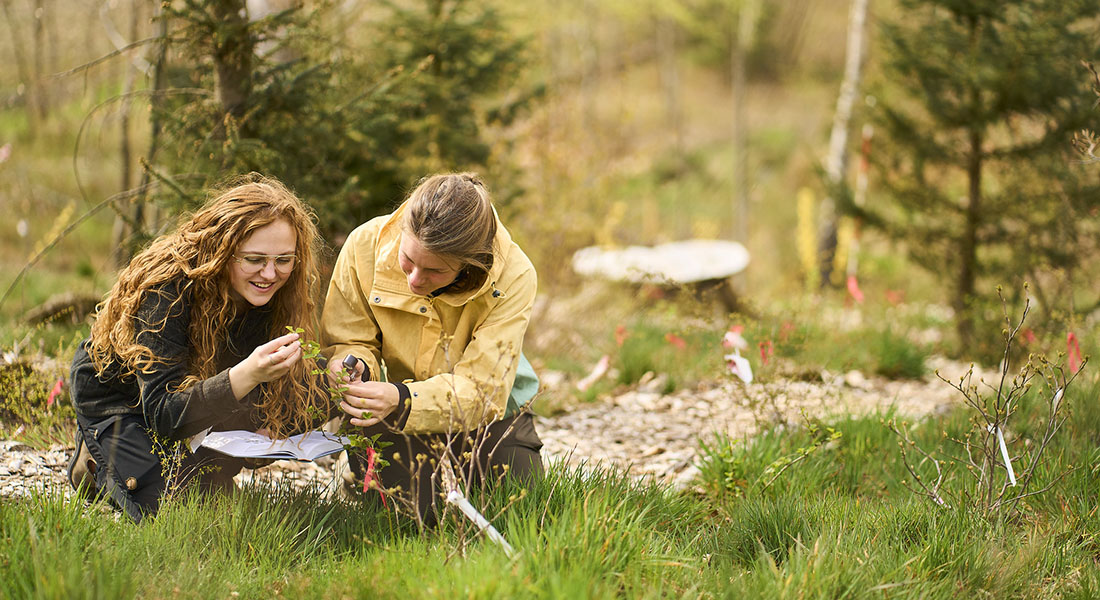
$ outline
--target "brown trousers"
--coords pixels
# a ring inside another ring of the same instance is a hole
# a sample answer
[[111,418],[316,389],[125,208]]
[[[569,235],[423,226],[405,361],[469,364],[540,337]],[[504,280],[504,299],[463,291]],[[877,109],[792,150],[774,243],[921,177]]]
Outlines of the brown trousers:
[[[410,508],[414,507],[425,525],[430,527],[435,525],[446,492],[439,458],[447,456],[458,481],[464,492],[473,487],[494,484],[504,478],[530,482],[541,476],[543,469],[540,452],[542,444],[535,430],[533,416],[528,412],[500,420],[480,429],[462,433],[409,435],[392,432],[383,424],[363,430],[365,438],[380,432],[379,442],[391,442],[390,446],[380,450],[378,454],[388,462],[388,466],[376,471],[381,487],[388,489],[399,488],[400,499],[408,502]],[[361,456],[351,453],[349,462],[358,482],[362,483],[365,469]],[[368,497],[380,502],[380,494],[370,490]]]

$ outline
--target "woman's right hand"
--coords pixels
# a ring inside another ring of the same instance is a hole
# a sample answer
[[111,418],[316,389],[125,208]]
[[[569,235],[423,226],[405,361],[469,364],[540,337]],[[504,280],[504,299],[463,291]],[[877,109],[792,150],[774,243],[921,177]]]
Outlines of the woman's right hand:
[[246,358],[229,370],[230,383],[235,397],[240,400],[259,384],[274,380],[287,374],[293,366],[302,356],[302,348],[298,333],[289,333],[272,340],[258,347]]
[[363,360],[355,359],[355,367],[350,369],[345,366],[345,361],[349,358],[355,358],[353,355],[349,354],[342,357],[345,360],[336,360],[338,356],[333,356],[333,359],[328,362],[328,375],[331,383],[336,387],[355,381],[360,381],[366,368]]

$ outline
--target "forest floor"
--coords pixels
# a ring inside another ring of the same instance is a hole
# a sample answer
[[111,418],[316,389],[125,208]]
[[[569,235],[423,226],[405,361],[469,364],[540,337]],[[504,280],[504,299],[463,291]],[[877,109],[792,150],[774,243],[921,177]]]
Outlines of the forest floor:
[[[633,387],[536,419],[538,431],[544,444],[543,455],[546,462],[624,469],[633,475],[682,488],[690,486],[698,473],[696,462],[701,442],[712,442],[718,434],[734,440],[748,439],[762,430],[778,426],[797,426],[808,418],[828,419],[893,411],[900,418],[916,419],[948,410],[961,402],[961,394],[933,373],[920,380],[897,381],[865,376],[856,370],[844,374],[823,372],[814,376],[745,385],[738,380],[705,383],[694,389],[661,394],[664,383],[661,377],[647,377]],[[17,497],[48,492],[71,493],[64,479],[64,470],[73,446],[56,445],[43,451],[14,441],[0,441],[0,497]],[[266,468],[242,474],[241,479],[289,480],[304,486],[327,487],[333,480],[332,461],[323,459],[317,463],[278,462]],[[969,366],[933,357],[929,368],[953,382],[966,373]],[[556,386],[574,385],[564,377],[543,377],[551,394]],[[975,373],[975,380],[982,376],[991,382],[991,374]]]

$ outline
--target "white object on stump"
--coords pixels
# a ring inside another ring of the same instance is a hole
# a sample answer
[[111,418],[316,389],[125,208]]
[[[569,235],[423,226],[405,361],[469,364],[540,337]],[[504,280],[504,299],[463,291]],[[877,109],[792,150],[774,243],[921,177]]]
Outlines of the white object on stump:
[[598,276],[613,280],[635,283],[674,284],[689,284],[715,280],[723,280],[744,270],[750,261],[748,251],[739,243],[730,241],[694,239],[662,244],[655,246],[632,246],[608,249],[593,246],[580,249],[572,257],[572,268],[580,275]]

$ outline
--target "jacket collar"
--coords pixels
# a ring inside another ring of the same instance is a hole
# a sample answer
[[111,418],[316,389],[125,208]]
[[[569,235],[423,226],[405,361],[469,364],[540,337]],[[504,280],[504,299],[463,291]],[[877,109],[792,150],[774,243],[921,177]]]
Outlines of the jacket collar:
[[[399,250],[402,232],[401,220],[406,208],[406,203],[402,203],[388,218],[383,224],[379,232],[375,252],[375,263],[374,286],[386,291],[412,297],[424,297],[413,294],[409,289],[405,275],[398,263]],[[497,231],[494,241],[494,257],[493,266],[482,285],[476,289],[459,293],[447,292],[435,297],[432,301],[440,301],[455,306],[460,306],[481,295],[491,293],[495,297],[503,297],[504,292],[497,289],[495,285],[504,269],[512,243],[511,237],[497,217]]]

